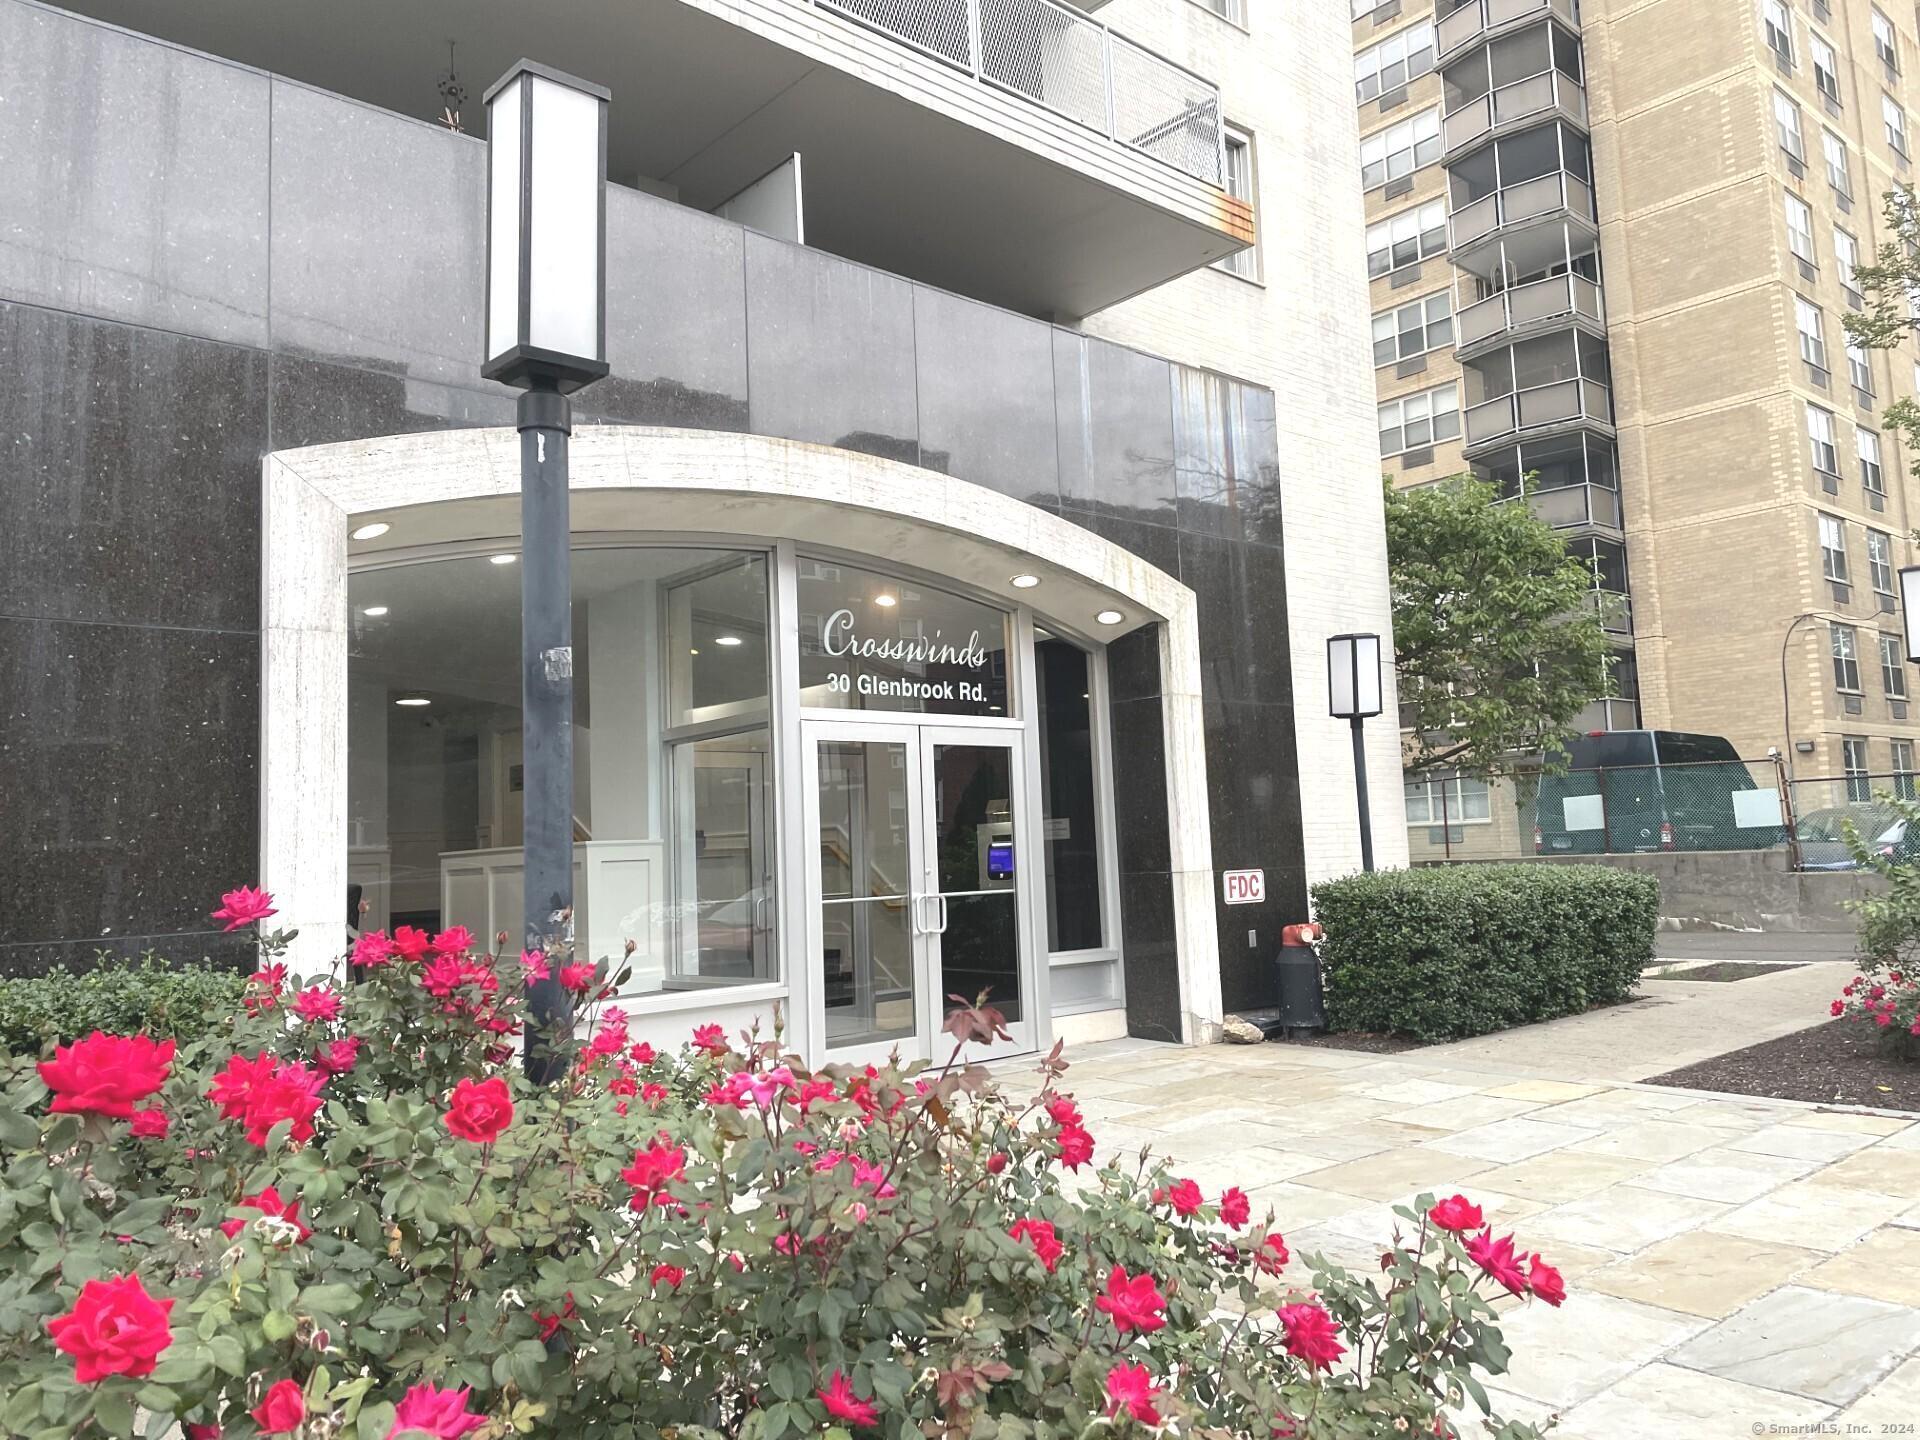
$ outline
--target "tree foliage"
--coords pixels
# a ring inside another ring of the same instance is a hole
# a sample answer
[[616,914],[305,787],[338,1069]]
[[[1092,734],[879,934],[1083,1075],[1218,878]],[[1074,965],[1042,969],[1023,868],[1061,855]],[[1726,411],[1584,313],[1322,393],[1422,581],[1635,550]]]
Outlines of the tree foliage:
[[1408,735],[1404,767],[1411,774],[1446,768],[1477,775],[1496,775],[1539,763],[1565,762],[1564,738],[1581,707],[1610,692],[1611,648],[1594,605],[1594,577],[1588,565],[1568,552],[1562,538],[1523,504],[1501,504],[1494,485],[1463,474],[1430,486],[1398,490],[1388,481],[1385,507],[1399,694]]
[[[1882,210],[1891,239],[1881,245],[1873,262],[1856,267],[1853,280],[1867,301],[1864,312],[1843,315],[1844,332],[1852,344],[1869,349],[1891,349],[1920,331],[1920,220],[1913,188],[1903,183],[1885,194]],[[1891,401],[1882,412],[1883,425],[1900,432],[1909,448],[1920,449],[1920,405],[1908,396]]]

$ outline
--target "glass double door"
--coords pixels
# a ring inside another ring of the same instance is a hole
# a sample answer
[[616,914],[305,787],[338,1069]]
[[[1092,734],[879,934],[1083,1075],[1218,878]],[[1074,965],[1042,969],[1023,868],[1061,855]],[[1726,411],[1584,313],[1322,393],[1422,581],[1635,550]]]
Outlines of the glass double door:
[[982,995],[1004,1015],[1012,1041],[968,1048],[974,1057],[1031,1050],[1036,1042],[1029,997],[1024,859],[1018,825],[1023,791],[1019,732],[984,727],[805,722],[810,984],[814,1027],[830,1060],[874,1060],[892,1052],[944,1061],[954,1042],[942,1031],[951,1010]]

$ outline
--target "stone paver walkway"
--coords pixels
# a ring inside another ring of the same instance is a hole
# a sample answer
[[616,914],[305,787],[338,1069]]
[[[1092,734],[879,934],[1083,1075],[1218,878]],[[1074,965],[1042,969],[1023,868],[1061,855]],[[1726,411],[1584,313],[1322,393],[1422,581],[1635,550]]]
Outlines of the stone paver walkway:
[[1515,1366],[1489,1388],[1505,1417],[1537,1421],[1559,1413],[1559,1440],[1716,1440],[1832,1421],[1835,1433],[1876,1434],[1920,1423],[1920,1116],[1854,1111],[1626,1084],[1560,1065],[1558,1079],[1534,1074],[1530,1041],[1520,1070],[1464,1064],[1458,1044],[1391,1056],[1281,1044],[1196,1050],[1119,1042],[1080,1050],[1063,1085],[1077,1094],[1101,1156],[1150,1144],[1212,1196],[1237,1183],[1275,1216],[1290,1245],[1370,1272],[1395,1220],[1390,1209],[1424,1191],[1464,1193],[1564,1272],[1570,1297],[1560,1309],[1514,1302],[1502,1318]]

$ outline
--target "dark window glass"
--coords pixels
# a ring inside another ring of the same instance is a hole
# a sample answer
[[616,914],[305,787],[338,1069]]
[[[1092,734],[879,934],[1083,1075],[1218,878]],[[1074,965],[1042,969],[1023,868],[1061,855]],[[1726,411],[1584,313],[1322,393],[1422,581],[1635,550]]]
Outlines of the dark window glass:
[[1092,743],[1088,656],[1072,645],[1058,639],[1042,639],[1035,646],[1039,696],[1043,818],[1046,847],[1048,949],[1063,952],[1097,948],[1103,943]]
[[1008,715],[1007,659],[1009,627],[1007,613],[967,598],[911,581],[827,560],[802,557],[799,562],[800,681],[802,706],[986,716]]
[[1655,739],[1660,762],[1664,765],[1674,765],[1731,761],[1738,759],[1738,754],[1729,741],[1723,737],[1698,734],[1669,732],[1656,732]]

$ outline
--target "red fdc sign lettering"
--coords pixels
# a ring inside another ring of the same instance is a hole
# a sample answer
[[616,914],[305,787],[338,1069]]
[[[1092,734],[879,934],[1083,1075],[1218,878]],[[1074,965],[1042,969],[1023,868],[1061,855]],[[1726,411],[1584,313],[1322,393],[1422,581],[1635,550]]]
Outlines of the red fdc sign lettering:
[[1260,869],[1226,870],[1222,876],[1224,904],[1233,905],[1265,902],[1264,870]]

